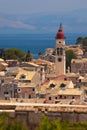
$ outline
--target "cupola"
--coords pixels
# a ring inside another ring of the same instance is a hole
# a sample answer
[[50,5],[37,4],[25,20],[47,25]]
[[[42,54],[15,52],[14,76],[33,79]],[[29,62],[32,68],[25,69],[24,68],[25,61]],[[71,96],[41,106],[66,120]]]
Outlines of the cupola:
[[61,23],[58,31],[56,35],[56,39],[65,39],[64,33],[62,29],[62,25]]

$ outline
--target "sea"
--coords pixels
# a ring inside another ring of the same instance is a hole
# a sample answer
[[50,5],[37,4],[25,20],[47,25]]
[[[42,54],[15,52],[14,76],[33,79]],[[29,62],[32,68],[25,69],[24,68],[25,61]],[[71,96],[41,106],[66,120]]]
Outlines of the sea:
[[[0,34],[0,48],[6,49],[13,48],[17,48],[24,51],[25,52],[27,52],[29,49],[30,51],[33,55],[36,60],[38,58],[38,54],[39,52],[44,53],[45,53],[46,48],[51,48],[55,47],[56,41],[55,36],[57,35],[55,34]],[[74,44],[76,43],[76,39],[81,36],[86,36],[86,34],[69,33],[68,35],[67,33],[65,34],[66,38],[66,44]]]

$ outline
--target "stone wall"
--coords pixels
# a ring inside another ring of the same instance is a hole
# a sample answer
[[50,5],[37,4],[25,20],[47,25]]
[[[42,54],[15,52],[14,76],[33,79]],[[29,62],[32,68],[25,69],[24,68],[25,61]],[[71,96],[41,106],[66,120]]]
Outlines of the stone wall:
[[87,121],[87,106],[85,105],[63,105],[53,104],[55,105],[51,104],[29,104],[23,103],[15,104],[14,102],[13,106],[11,103],[3,104],[0,103],[0,114],[4,112],[8,112],[10,116],[11,120],[18,119],[22,121],[26,127],[30,130],[34,130],[38,125],[41,119],[43,113],[44,114],[51,120],[53,120],[57,119],[63,121],[68,119],[71,122],[82,122]]

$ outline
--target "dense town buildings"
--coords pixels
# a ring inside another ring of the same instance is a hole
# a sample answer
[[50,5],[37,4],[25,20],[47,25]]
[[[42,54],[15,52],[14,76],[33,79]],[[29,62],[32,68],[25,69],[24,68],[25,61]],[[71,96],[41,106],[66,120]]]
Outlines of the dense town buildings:
[[[82,49],[79,47],[70,45],[70,46],[65,45],[65,36],[62,27],[61,23],[58,31],[56,35],[56,43],[54,48],[50,48],[46,49],[46,51],[44,55],[37,59],[34,59],[30,62],[21,62],[21,63],[16,60],[8,60],[4,61],[3,59],[0,59],[0,99],[3,100],[9,100],[19,102],[17,101],[24,102],[32,102],[51,103],[61,103],[59,104],[67,103],[71,104],[76,102],[80,103],[86,100],[87,94],[87,88],[86,90],[87,84],[87,74],[86,76],[87,70],[87,58],[82,58],[84,57]],[[65,51],[69,49],[73,49],[77,54],[77,59],[72,59],[71,64],[71,72],[69,66],[67,71],[66,69],[66,56]]]

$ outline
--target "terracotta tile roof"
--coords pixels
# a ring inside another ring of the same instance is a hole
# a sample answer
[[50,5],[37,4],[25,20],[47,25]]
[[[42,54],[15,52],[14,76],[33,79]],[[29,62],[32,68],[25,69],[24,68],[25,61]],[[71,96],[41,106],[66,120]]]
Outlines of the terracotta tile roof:
[[[61,84],[65,84],[66,86],[64,87],[69,88],[73,88],[74,86],[72,82],[73,81],[69,81],[59,80],[51,80],[48,82],[44,83],[41,87],[41,91],[46,91],[47,92],[48,91],[50,93],[54,91],[55,92],[57,92],[61,85]],[[56,86],[52,88],[51,89],[50,85],[53,84]]]

